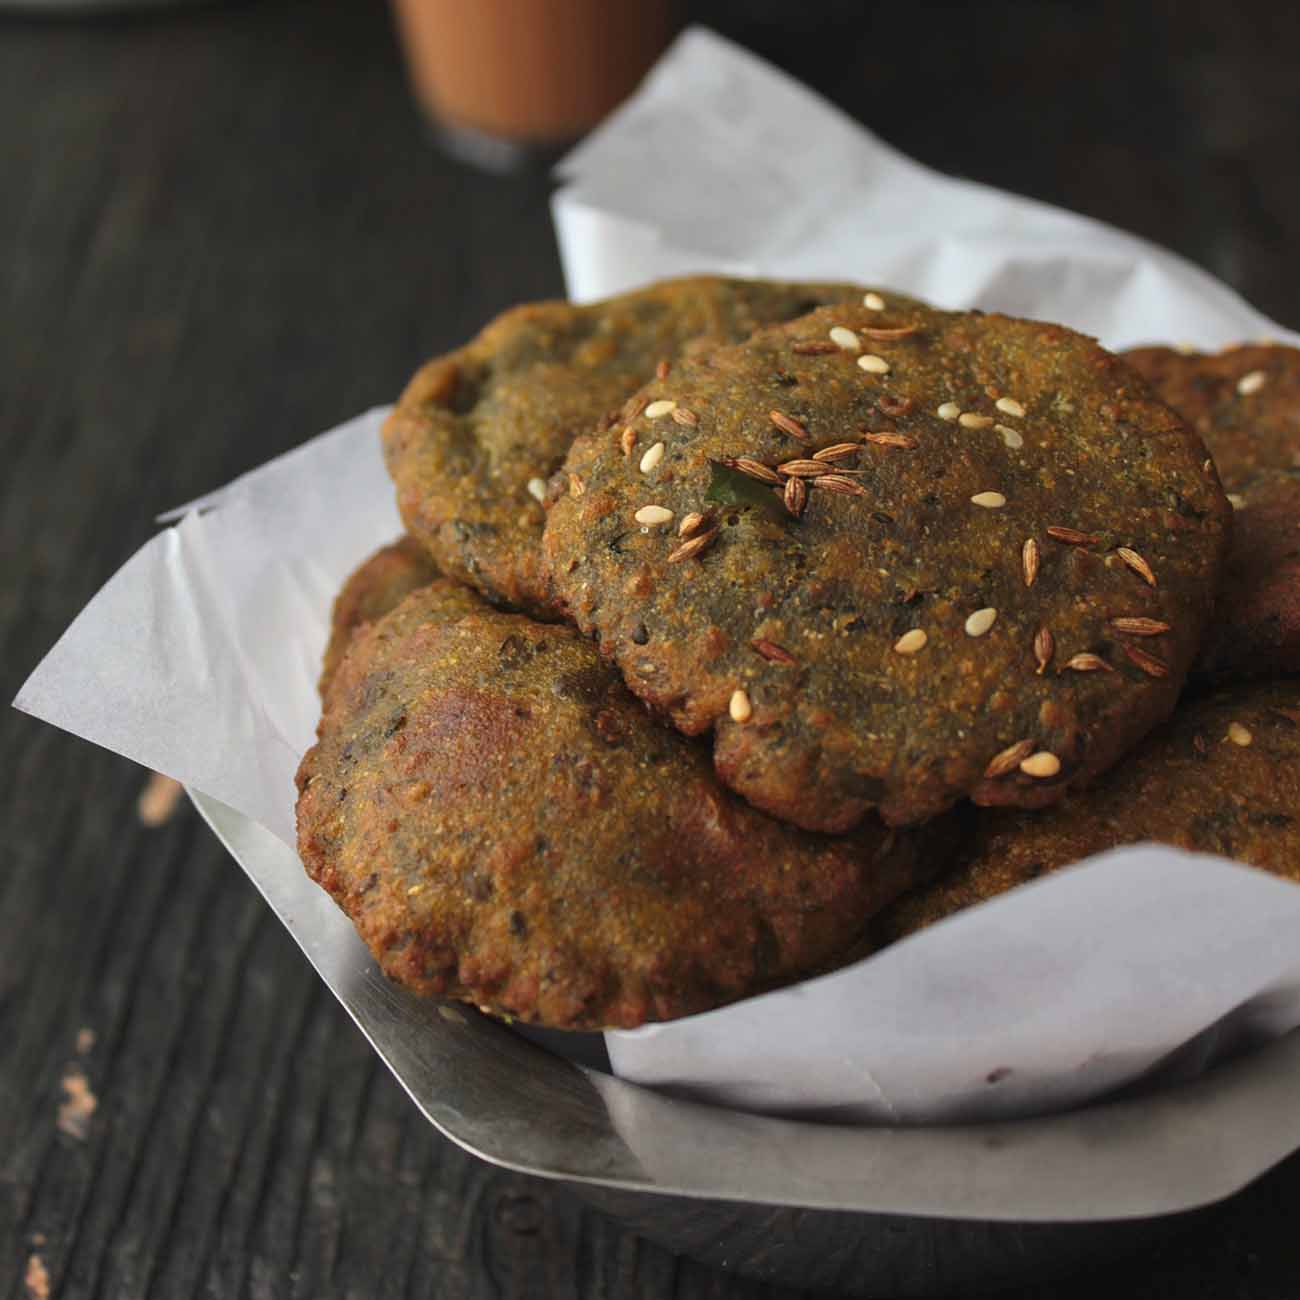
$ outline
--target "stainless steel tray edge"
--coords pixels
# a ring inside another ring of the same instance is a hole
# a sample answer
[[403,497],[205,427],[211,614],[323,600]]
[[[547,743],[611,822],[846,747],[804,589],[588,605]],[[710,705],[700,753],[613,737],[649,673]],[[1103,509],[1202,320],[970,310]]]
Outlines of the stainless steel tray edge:
[[201,792],[189,791],[193,802],[426,1118],[451,1141],[486,1161],[532,1175],[634,1191],[764,1205],[949,1219],[1018,1222],[1099,1222],[1171,1214],[1200,1207],[1232,1194],[1300,1147],[1300,1030],[1200,1078],[1150,1095],[1110,1101],[1060,1115],[1011,1122],[933,1127],[844,1127],[756,1116],[671,1098],[558,1058],[469,1009],[415,998],[384,979],[343,913],[306,876],[294,853],[262,827]]

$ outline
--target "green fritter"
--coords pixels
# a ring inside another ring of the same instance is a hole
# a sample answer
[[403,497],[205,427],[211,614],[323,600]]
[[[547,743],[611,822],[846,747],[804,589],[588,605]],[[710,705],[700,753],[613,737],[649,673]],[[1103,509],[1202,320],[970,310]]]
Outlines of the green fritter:
[[1233,539],[1214,617],[1192,672],[1195,677],[1224,682],[1300,670],[1300,350],[1284,346],[1251,345],[1231,348],[1217,355],[1187,354],[1163,347],[1142,348],[1124,354],[1125,360],[1146,378],[1156,393],[1202,434],[1235,507]]
[[1278,682],[1235,687],[1182,704],[1173,718],[1154,733],[1115,771],[1053,809],[1038,813],[999,810],[984,812],[960,853],[960,866],[885,910],[870,927],[871,943],[877,947],[1093,854],[1143,840],[1156,840],[1187,850],[1221,855],[1300,883],[1300,682]]
[[617,429],[579,438],[565,464],[575,489],[554,504],[544,537],[547,563],[568,615],[618,663],[630,688],[690,735],[713,730],[715,765],[722,779],[757,807],[812,830],[844,832],[875,808],[892,825],[922,821],[969,795],[976,803],[1044,806],[1105,770],[1170,712],[1205,627],[1227,542],[1230,510],[1200,439],[1121,362],[1088,339],[1059,326],[977,313],[948,313],[885,297],[883,311],[863,303],[827,308],[681,365],[640,392],[631,455]]
[[1232,541],[1214,615],[1193,668],[1194,677],[1221,682],[1300,672],[1300,470],[1292,471],[1260,471],[1229,496],[1235,508]]
[[559,1028],[623,1027],[698,1012],[822,968],[852,945],[876,910],[951,860],[953,822],[904,833],[871,822],[850,837],[803,833],[755,811],[718,784],[702,747],[654,721],[590,644],[571,629],[493,610],[466,589],[442,580],[409,596],[384,619],[359,629],[328,693],[317,745],[305,755],[297,777],[299,853],[308,872],[348,914],[387,975],[417,992],[465,999],[497,1013]]
[[394,608],[406,595],[427,585],[441,576],[422,546],[408,535],[403,537],[370,556],[348,579],[333,603],[329,641],[324,654],[318,692],[324,696],[354,634],[359,628],[380,618]]
[[427,363],[411,381],[382,432],[385,454],[406,528],[423,543],[443,571],[475,587],[490,600],[546,617],[552,603],[538,563],[547,480],[561,465],[574,436],[620,419],[619,407],[644,383],[684,352],[739,341],[764,324],[791,319],[823,303],[861,296],[862,289],[840,284],[794,284],[705,277],[665,281],[609,300],[581,306],[556,301],[524,305],[503,313],[465,347]]
[[1283,345],[1240,345],[1212,355],[1155,347],[1136,348],[1123,354],[1124,360],[1145,378],[1159,397],[1172,407],[1203,437],[1225,486],[1235,492],[1262,470],[1300,470],[1300,349]]

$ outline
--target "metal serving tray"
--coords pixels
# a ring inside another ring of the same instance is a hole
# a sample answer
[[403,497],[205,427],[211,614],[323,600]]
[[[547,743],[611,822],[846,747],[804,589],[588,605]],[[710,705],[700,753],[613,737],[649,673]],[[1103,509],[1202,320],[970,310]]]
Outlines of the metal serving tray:
[[1235,1192],[1300,1147],[1300,1031],[1190,1082],[1057,1115],[1014,1122],[928,1127],[847,1127],[762,1117],[667,1097],[562,1058],[470,1009],[416,998],[385,980],[342,912],[306,876],[293,852],[260,826],[208,796],[191,791],[193,801],[426,1118],[451,1141],[493,1164],[572,1185],[579,1194],[677,1251],[756,1276],[799,1285],[916,1295],[1060,1272],[1103,1251],[1119,1251],[1181,1226],[1191,1212]]

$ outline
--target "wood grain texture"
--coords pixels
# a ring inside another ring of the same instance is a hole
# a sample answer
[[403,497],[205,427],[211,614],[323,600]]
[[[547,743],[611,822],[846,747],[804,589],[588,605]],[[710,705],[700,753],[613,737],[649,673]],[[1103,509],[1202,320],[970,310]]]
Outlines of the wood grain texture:
[[[268,2],[119,21],[0,20],[0,565],[0,675],[7,697],[94,590],[151,534],[153,513],[209,489],[373,403],[390,399],[423,356],[461,341],[501,306],[561,291],[543,180],[479,177],[430,150],[408,100],[384,11],[352,0]],[[136,820],[139,769],[16,714],[0,730],[5,776],[0,792],[8,851],[0,879],[0,1299],[23,1298],[29,1254],[48,1268],[52,1295],[67,1297],[749,1297],[779,1293],[673,1258],[547,1184],[498,1171],[465,1156],[428,1129],[188,806],[156,831]],[[766,23],[767,5],[717,2],[702,15],[780,61],[922,161],[1075,208],[1164,242],[1222,276],[1279,319],[1300,322],[1300,88],[1292,71],[1300,24],[1294,6],[1145,4],[828,5],[820,25]],[[1215,1212],[1191,1238],[1128,1265],[1016,1295],[1271,1299],[1300,1295],[1295,1209],[1300,1202],[1300,1160],[1294,1159]],[[77,1067],[99,1101],[84,1141],[57,1128],[62,1078]]]

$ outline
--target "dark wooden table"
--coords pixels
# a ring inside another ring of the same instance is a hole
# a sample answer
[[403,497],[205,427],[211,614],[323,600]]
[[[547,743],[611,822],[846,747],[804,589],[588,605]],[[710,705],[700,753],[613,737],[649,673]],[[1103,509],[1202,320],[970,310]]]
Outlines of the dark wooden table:
[[[360,0],[269,1],[122,21],[0,20],[0,392],[3,684],[7,697],[91,594],[151,532],[154,512],[194,496],[395,392],[419,359],[462,339],[501,306],[561,291],[543,178],[501,180],[472,173],[432,151],[409,103],[385,12]],[[3,726],[4,869],[0,870],[0,1296],[112,1297],[741,1296],[763,1291],[650,1247],[549,1185],[486,1167],[439,1138],[419,1118],[252,890],[186,806],[158,830],[141,826],[135,804],[145,775],[132,765],[15,714]],[[767,52],[921,160],[1125,225],[1209,267],[1278,319],[1300,324],[1300,77],[1300,10],[1272,3],[828,5],[820,23],[777,29],[760,15],[813,6],[734,3],[704,6],[716,24]],[[1289,1299],[1300,1293],[1300,1159],[1294,1158],[1219,1210],[1189,1241],[1121,1267],[1020,1296]]]

